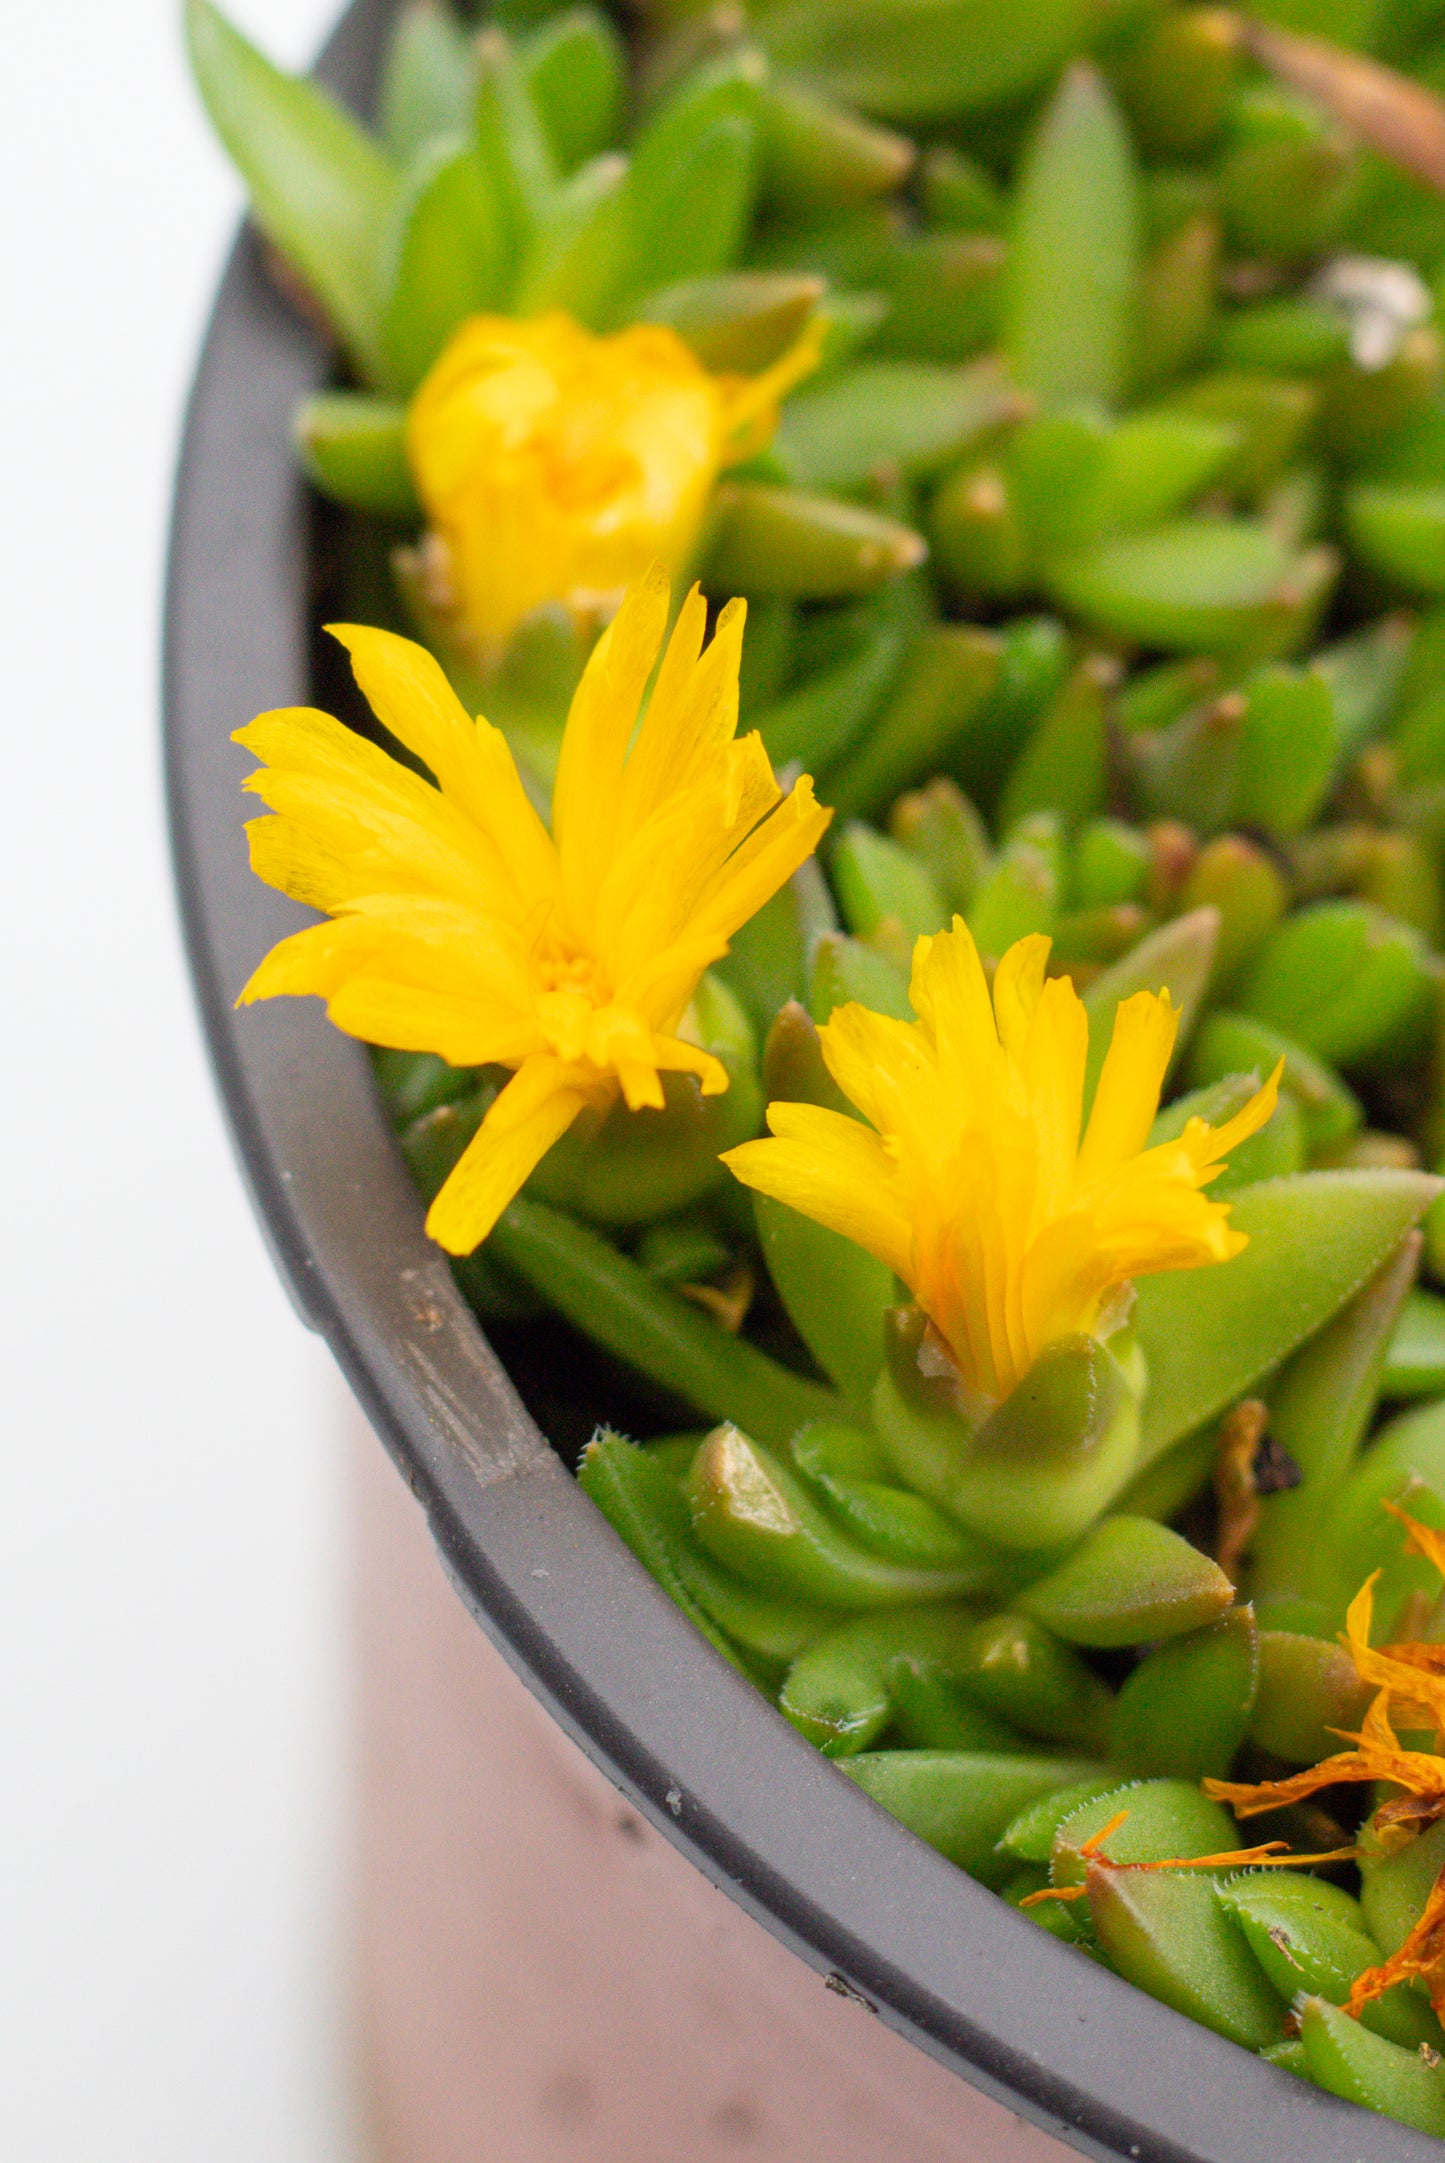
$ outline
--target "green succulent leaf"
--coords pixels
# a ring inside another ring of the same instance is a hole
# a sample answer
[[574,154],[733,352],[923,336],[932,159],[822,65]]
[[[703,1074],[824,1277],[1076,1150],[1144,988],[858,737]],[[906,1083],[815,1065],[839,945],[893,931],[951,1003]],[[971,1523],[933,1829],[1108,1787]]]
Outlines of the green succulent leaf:
[[1079,0],[786,0],[763,11],[762,34],[776,63],[823,85],[834,97],[884,119],[907,124],[983,110],[1024,94],[1041,82],[1084,42],[1092,22],[1092,12]]
[[1018,382],[1047,401],[1086,399],[1107,407],[1120,401],[1132,375],[1139,297],[1140,206],[1138,180],[1128,130],[1103,77],[1087,63],[1075,63],[1044,113],[1020,173],[1009,263],[1004,340]]
[[390,382],[407,394],[417,387],[455,329],[471,314],[494,310],[504,302],[508,273],[506,238],[496,200],[474,146],[463,137],[436,138],[421,151],[406,176],[383,250],[381,340]]
[[1167,651],[1242,652],[1284,650],[1304,636],[1333,584],[1339,563],[1329,549],[1298,553],[1265,525],[1245,520],[1185,521],[1118,536],[1050,564],[1049,584],[1059,603],[1099,630]]
[[381,138],[387,150],[403,170],[435,137],[455,134],[467,128],[474,91],[474,72],[469,39],[448,0],[410,0],[398,13],[383,67],[378,103]]
[[255,221],[321,305],[365,382],[383,384],[387,373],[379,342],[380,254],[400,185],[395,167],[363,129],[321,87],[282,73],[261,55],[208,0],[186,0],[186,34],[193,72],[213,125],[248,186]]
[[568,175],[613,146],[627,96],[627,52],[614,22],[595,7],[580,6],[555,15],[526,40],[520,53],[523,76],[547,133],[559,171]]
[[921,476],[943,469],[987,433],[1021,412],[1020,393],[992,357],[957,368],[919,362],[865,360],[815,388],[805,388],[788,401],[773,446],[774,456],[797,486],[851,492],[862,488],[877,469],[895,464],[906,476]]
[[1133,1325],[1149,1365],[1150,1385],[1143,1405],[1141,1463],[1146,1463],[1254,1385],[1331,1318],[1379,1267],[1426,1210],[1440,1186],[1425,1174],[1387,1171],[1326,1171],[1300,1174],[1242,1190],[1233,1198],[1231,1228],[1247,1235],[1250,1244],[1230,1261],[1203,1269],[1150,1276],[1140,1281]]
[[292,429],[306,474],[326,495],[359,511],[413,521],[421,512],[410,470],[405,443],[405,408],[400,403],[351,392],[325,392],[307,399],[296,413]]
[[961,1751],[879,1750],[848,1758],[842,1769],[878,1803],[916,1834],[987,1885],[998,1886],[1016,1870],[1015,1858],[997,1853],[998,1838],[1024,1808],[1053,1791],[1088,1779],[1100,1769],[1088,1760]]

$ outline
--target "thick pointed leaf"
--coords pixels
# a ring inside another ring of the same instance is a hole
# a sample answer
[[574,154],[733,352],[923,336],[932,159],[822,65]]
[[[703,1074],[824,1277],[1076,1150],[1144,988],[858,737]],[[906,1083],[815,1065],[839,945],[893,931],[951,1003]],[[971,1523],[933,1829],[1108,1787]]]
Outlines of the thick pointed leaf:
[[904,122],[948,118],[1015,98],[1042,82],[1089,34],[1091,11],[1077,0],[909,0],[785,0],[781,6],[760,10],[763,34],[775,60],[877,117]]
[[1234,1199],[1231,1224],[1249,1237],[1249,1245],[1228,1263],[1145,1278],[1139,1284],[1134,1326],[1150,1367],[1144,1408],[1140,1463],[1146,1463],[1245,1391],[1329,1320],[1382,1264],[1440,1190],[1440,1182],[1422,1173],[1395,1171],[1311,1172],[1241,1190]]
[[790,480],[800,486],[851,491],[862,487],[878,467],[896,464],[908,477],[924,477],[953,462],[982,437],[1019,415],[1026,405],[994,356],[962,367],[900,361],[867,361],[789,399],[772,450]]
[[1217,1901],[1211,1880],[1204,1873],[1150,1873],[1115,1870],[1095,1862],[1087,1878],[1090,1910],[1101,1942],[1117,1972],[1158,1999],[1249,2049],[1259,2049],[1279,2039],[1286,2008],[1265,1979],[1238,1926]]
[[456,133],[467,127],[474,90],[471,42],[448,0],[409,0],[398,14],[384,65],[378,100],[381,137],[388,151],[403,169],[434,137]]
[[720,1567],[694,1537],[683,1488],[651,1454],[602,1427],[590,1442],[578,1471],[579,1483],[648,1571],[710,1641],[736,1663],[735,1645],[769,1663],[790,1662],[817,1638],[837,1626],[830,1613],[760,1592]]
[[1269,1388],[1271,1438],[1298,1466],[1302,1477],[1298,1487],[1266,1497],[1252,1547],[1252,1582],[1256,1594],[1301,1592],[1341,1482],[1347,1477],[1376,1409],[1386,1356],[1419,1262],[1420,1234],[1407,1235],[1355,1297],[1285,1365]]
[[627,162],[620,154],[606,153],[579,169],[557,190],[534,230],[523,261],[513,302],[514,311],[525,317],[559,307],[590,327],[600,327],[607,318],[622,267],[625,245]]
[[441,138],[422,152],[409,173],[383,253],[384,305],[380,335],[390,383],[407,394],[416,388],[456,328],[471,314],[498,309],[505,301],[508,276],[508,249],[501,211],[475,149],[464,137]]
[[[1198,1858],[1229,1849],[1234,1825],[1222,1805],[1207,1798],[1193,1780],[1165,1777],[1136,1780],[1117,1775],[1112,1783],[1095,1786],[1093,1794],[1077,1796],[1065,1811],[1056,1813],[1047,1839],[1028,1838],[1026,1844],[1034,1852],[1041,1844],[1056,1887],[1084,1884],[1089,1861],[1088,1846],[1120,1813],[1127,1813],[1102,1844],[1102,1853],[1116,1865]],[[1045,1825],[1040,1821],[1033,1830],[1041,1836]]]
[[1368,1576],[1378,1572],[1373,1596],[1381,1639],[1411,1634],[1402,1612],[1405,1602],[1417,1593],[1433,1604],[1439,1596],[1440,1576],[1428,1559],[1406,1551],[1403,1529],[1381,1507],[1386,1499],[1401,1504],[1414,1518],[1436,1530],[1445,1529],[1445,1407],[1437,1402],[1417,1408],[1386,1425],[1335,1493],[1308,1559],[1308,1573],[1300,1591],[1324,1610],[1327,1625],[1341,1626],[1348,1604]]
[[842,1768],[876,1801],[921,1838],[987,1884],[999,1885],[1014,1869],[1014,1858],[997,1855],[997,1838],[1025,1807],[1052,1791],[1079,1783],[1100,1770],[1086,1759],[918,1750],[869,1751],[844,1761]]
[[627,258],[621,281],[626,294],[636,297],[682,280],[719,273],[733,267],[744,239],[756,195],[760,144],[760,82],[764,66],[759,55],[746,51],[699,72],[652,118],[633,144],[627,211]]
[[474,112],[476,146],[492,192],[501,210],[510,268],[515,271],[553,198],[560,178],[547,131],[514,47],[505,30],[494,24],[480,34],[475,45],[477,90]]
[[1445,2136],[1445,2075],[1434,2052],[1429,2058],[1371,2033],[1321,1997],[1307,1999],[1302,2010],[1301,2033],[1309,2074],[1317,2085],[1353,2104],[1387,2115],[1430,2135]]
[[773,1198],[756,1193],[753,1198],[761,1244],[769,1272],[793,1322],[818,1364],[854,1406],[866,1407],[884,1358],[883,1316],[895,1297],[892,1270],[863,1249]]
[[1016,1597],[1016,1605],[1066,1642],[1097,1648],[1144,1645],[1196,1631],[1217,1620],[1233,1601],[1234,1588],[1219,1566],[1175,1532],[1151,1520],[1114,1516],[1097,1522],[1063,1562]]
[[911,528],[859,505],[840,502],[835,497],[754,483],[725,483],[717,492],[713,536],[701,574],[710,593],[738,593],[811,601],[841,600],[867,594],[921,565],[927,553],[926,543]]
[[255,222],[313,293],[365,379],[377,382],[382,374],[378,348],[378,263],[382,238],[400,186],[395,168],[363,129],[319,87],[276,70],[207,0],[186,0],[186,30],[192,67],[210,118],[247,185]]
[[1294,553],[1287,542],[1258,522],[1219,519],[1183,521],[1118,536],[1051,563],[1047,582],[1058,603],[1100,631],[1164,650],[1274,654],[1300,638],[1323,605],[1338,569],[1338,559],[1328,547]]
[[731,1336],[685,1300],[653,1283],[641,1269],[589,1229],[543,1204],[518,1197],[501,1219],[486,1249],[596,1343],[710,1417],[744,1419],[752,1432],[782,1449],[800,1424],[837,1415],[842,1407],[832,1392],[791,1372],[743,1340]]
[[586,5],[553,17],[526,41],[521,56],[523,75],[546,128],[560,172],[570,173],[610,148],[615,142],[627,93],[627,54],[621,36],[608,16]]
[[1348,494],[1345,514],[1350,537],[1366,564],[1411,587],[1434,593],[1445,591],[1445,488],[1360,484]]
[[[687,280],[650,293],[635,311],[636,320],[665,324],[675,331],[712,373],[750,375],[763,371],[792,347],[824,297],[826,281],[808,273],[743,271]],[[757,634],[750,630],[750,645]]]
[[1113,430],[1107,443],[1102,479],[1101,527],[1131,529],[1158,525],[1196,497],[1215,477],[1238,442],[1238,432],[1229,424],[1166,408],[1131,415]]
[[1246,1734],[1259,1680],[1259,1646],[1253,1611],[1248,1606],[1233,1609],[1214,1623],[1153,1649],[1125,1682],[1116,1705],[1108,1755],[1122,1767],[1137,1776],[1226,1777],[1235,1753]]
[[350,392],[320,392],[304,402],[293,419],[293,436],[308,476],[328,496],[355,509],[398,519],[417,519],[421,513],[405,450],[405,408],[401,403]]
[[1009,260],[1004,342],[1019,382],[1047,400],[1087,399],[1109,407],[1121,398],[1132,374],[1139,294],[1140,205],[1138,179],[1127,127],[1101,74],[1086,62],[1070,68],[1044,115],[1024,162]]

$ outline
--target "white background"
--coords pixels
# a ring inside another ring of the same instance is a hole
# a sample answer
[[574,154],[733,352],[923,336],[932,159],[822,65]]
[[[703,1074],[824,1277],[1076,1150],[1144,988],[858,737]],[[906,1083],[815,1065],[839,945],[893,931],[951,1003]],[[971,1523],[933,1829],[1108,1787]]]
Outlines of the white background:
[[[326,1352],[295,1322],[252,1226],[211,1097],[172,920],[158,771],[158,632],[168,498],[184,391],[239,196],[186,80],[175,0],[5,1],[5,126],[0,131],[0,709],[3,713],[3,1174],[0,1185],[0,2154],[16,2163],[351,2163],[344,1922],[346,1732],[339,1392]],[[340,0],[230,0],[234,18],[286,64],[307,60]]]

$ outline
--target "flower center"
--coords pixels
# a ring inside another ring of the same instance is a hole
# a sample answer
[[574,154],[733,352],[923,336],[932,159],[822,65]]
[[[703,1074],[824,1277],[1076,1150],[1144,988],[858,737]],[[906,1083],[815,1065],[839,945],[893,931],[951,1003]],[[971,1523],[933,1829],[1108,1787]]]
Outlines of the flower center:
[[608,1004],[610,993],[596,961],[588,955],[553,951],[539,956],[535,962],[537,994],[541,995],[561,993],[579,995],[596,1007]]

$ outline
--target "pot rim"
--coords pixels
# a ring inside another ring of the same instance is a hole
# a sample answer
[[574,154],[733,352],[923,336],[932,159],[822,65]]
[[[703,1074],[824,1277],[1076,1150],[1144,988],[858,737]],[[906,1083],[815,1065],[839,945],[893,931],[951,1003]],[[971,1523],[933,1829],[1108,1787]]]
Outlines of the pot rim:
[[[971,2084],[1089,2155],[1135,2163],[1258,2163],[1261,2156],[1308,2157],[1311,2163],[1425,2163],[1441,2154],[1436,2141],[1332,2098],[1187,2020],[1042,1931],[899,1825],[805,1741],[691,1627],[583,1494],[531,1420],[422,1225],[422,1209],[375,1098],[365,1050],[330,1027],[314,1002],[281,1001],[236,1014],[233,1000],[264,951],[312,917],[252,877],[242,835],[241,780],[252,763],[228,738],[260,708],[308,698],[307,513],[289,427],[295,401],[326,378],[327,353],[270,286],[253,233],[244,227],[224,273],[191,393],[176,484],[164,629],[165,766],[175,878],[194,989],[234,1148],[278,1269],[304,1321],[324,1336],[372,1424],[425,1509],[445,1567],[467,1608],[536,1695],[632,1802],[715,1882],[818,1972]],[[355,0],[317,69],[337,94],[358,105],[370,88],[392,0]]]

